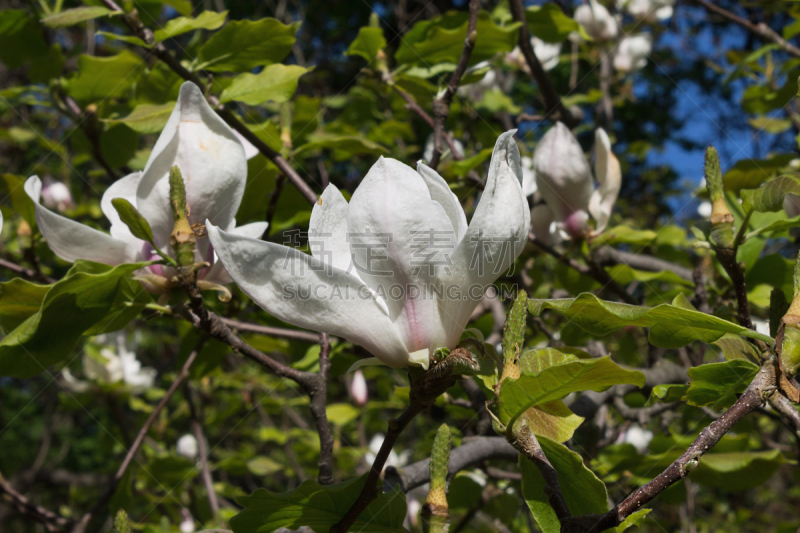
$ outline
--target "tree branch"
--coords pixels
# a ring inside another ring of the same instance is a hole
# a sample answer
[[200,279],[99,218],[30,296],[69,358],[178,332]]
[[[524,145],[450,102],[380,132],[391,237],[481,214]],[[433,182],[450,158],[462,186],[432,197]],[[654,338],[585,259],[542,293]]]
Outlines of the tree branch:
[[561,491],[557,472],[549,461],[535,436],[527,426],[523,426],[517,431],[511,444],[522,454],[535,465],[540,472],[547,486],[550,490],[548,501],[560,522],[564,523],[571,517],[571,513],[567,507]]
[[205,335],[198,343],[187,359],[174,381],[144,423],[115,474],[112,478],[105,492],[88,512],[84,514],[80,521],[74,526],[73,533],[83,533],[94,515],[104,508],[116,491],[119,484],[130,465],[135,455],[141,446],[147,434],[161,412],[184,381],[188,377],[189,369],[196,358],[199,351],[206,340]]
[[598,264],[605,266],[619,264],[625,264],[633,268],[650,272],[671,271],[687,281],[694,281],[693,276],[693,271],[686,267],[655,257],[643,254],[621,251],[606,245],[601,247],[593,252],[592,256]]
[[635,491],[607,513],[601,516],[589,531],[601,531],[621,524],[624,519],[650,501],[668,487],[684,478],[699,465],[700,457],[710,449],[746,415],[763,404],[767,396],[774,393],[776,382],[775,370],[772,365],[776,364],[774,360],[762,368],[745,391],[727,412],[704,429],[686,451],[665,470],[648,483]]
[[[471,439],[465,439],[464,444],[451,450],[448,474],[449,478],[463,470],[489,460],[505,460],[517,462],[520,453],[502,437],[493,436],[491,437],[479,437]],[[391,466],[386,468],[384,475],[384,492],[389,492],[398,486],[406,493],[430,481],[430,457],[423,460],[398,469]]]
[[30,280],[48,283],[55,283],[56,280],[50,277],[46,276],[35,270],[27,268],[7,260],[0,259],[0,268],[4,268]]
[[[229,126],[238,132],[278,167],[280,171],[284,174],[310,203],[316,202],[318,197],[308,185],[282,156],[270,147],[255,134],[230,111],[224,107],[214,95],[207,98],[209,103]],[[113,0],[101,0],[104,5],[111,10],[124,13],[123,19],[125,23],[132,32],[152,48],[147,48],[148,53],[152,53],[183,79],[194,83],[199,87],[205,86],[201,79],[182,65],[167,49],[162,43],[154,44],[153,32],[145,27],[135,12],[125,13],[119,5]]]
[[269,326],[244,322],[220,316],[220,320],[229,327],[240,332],[251,333],[312,343],[318,342],[319,338],[317,334],[307,331]]
[[480,0],[470,0],[468,24],[463,49],[460,57],[446,89],[440,97],[434,99],[433,103],[434,123],[434,149],[432,159],[429,163],[430,168],[435,170],[440,162],[445,123],[450,111],[450,106],[458,88],[461,78],[466,70],[473,49],[477,38],[476,26],[480,4]]
[[580,123],[581,119],[565,107],[552,82],[536,56],[532,47],[526,20],[525,11],[522,0],[510,0],[510,7],[514,20],[520,23],[519,38],[519,46],[530,70],[539,87],[548,115],[554,120],[560,120],[571,128]]
[[21,514],[32,518],[43,524],[47,530],[53,532],[64,531],[71,523],[68,519],[54,513],[32,502],[22,494],[17,491],[0,475],[0,493],[5,494],[8,499]]
[[208,452],[203,428],[192,397],[192,390],[187,382],[184,393],[190,412],[190,425],[198,446],[198,457],[200,461],[202,478],[207,494],[208,501],[212,516],[216,516],[219,511],[219,505],[214,488],[208,460]]
[[785,51],[791,55],[800,58],[800,49],[784,39],[764,22],[756,24],[725,9],[708,0],[692,0],[697,4],[704,6],[707,10],[741,26],[764,39],[779,45]]
[[318,462],[318,482],[322,485],[332,484],[334,480],[333,471],[333,435],[331,431],[326,412],[327,400],[327,383],[331,365],[330,358],[331,345],[327,334],[320,332],[319,337],[320,348],[319,363],[320,368],[315,381],[314,387],[309,391],[310,399],[310,410],[318,432],[320,441],[320,456]]

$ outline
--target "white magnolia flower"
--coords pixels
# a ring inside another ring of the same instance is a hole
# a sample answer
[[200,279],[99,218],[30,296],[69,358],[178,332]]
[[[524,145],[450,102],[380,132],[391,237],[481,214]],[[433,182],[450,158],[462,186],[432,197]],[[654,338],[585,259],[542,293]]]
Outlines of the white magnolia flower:
[[541,139],[534,152],[533,161],[539,192],[546,203],[535,206],[531,214],[534,234],[545,242],[549,242],[585,236],[589,231],[588,225],[589,213],[596,220],[596,227],[593,234],[598,234],[606,228],[621,186],[621,174],[619,162],[611,151],[610,139],[602,128],[595,131],[595,172],[599,186],[595,191],[591,170],[580,145],[570,130],[562,122],[557,122]]
[[46,207],[63,212],[75,206],[69,188],[62,182],[58,182],[48,176],[44,178],[41,194],[42,201]]
[[[83,374],[90,382],[80,380],[74,377],[68,369],[64,369],[62,373],[66,387],[73,392],[86,392],[92,388],[92,382],[97,383],[111,384],[121,382],[128,386],[135,394],[153,387],[157,371],[152,368],[142,366],[135,353],[128,348],[123,332],[116,334],[113,341],[116,345],[115,349],[111,349],[106,346],[102,347],[99,352],[85,351],[82,358]],[[106,336],[97,336],[96,342],[101,343],[106,342]]]
[[783,204],[783,208],[789,218],[793,218],[800,215],[800,196],[793,194],[789,193],[785,195]]
[[627,12],[637,19],[652,23],[661,20],[669,19],[673,13],[674,0],[624,0],[621,5]]
[[[373,464],[385,439],[385,435],[377,432],[371,439],[368,446],[368,450],[364,455],[364,462],[369,465]],[[409,449],[398,454],[393,450],[391,450],[384,465],[384,470],[388,467],[400,468],[408,463],[412,456],[413,450]]]
[[207,229],[216,253],[240,288],[267,312],[288,323],[338,336],[365,347],[382,363],[397,369],[414,363],[427,368],[430,354],[439,347],[455,347],[485,289],[516,261],[526,242],[531,217],[522,191],[520,158],[513,130],[501,135],[495,146],[485,190],[469,225],[462,207],[442,176],[420,162],[416,171],[398,161],[381,157],[356,189],[349,204],[335,186],[329,185],[313,208],[309,227],[311,256],[291,248],[227,232],[208,222]]
[[187,433],[179,438],[176,444],[176,450],[177,454],[188,459],[195,460],[198,455],[198,443],[196,438],[194,435]]
[[[423,153],[423,157],[425,161],[429,162],[432,160],[434,152],[434,135],[430,134],[426,140]],[[453,139],[453,144],[459,157],[463,158],[465,153],[463,145],[458,139]],[[444,150],[446,154],[445,159],[452,157],[449,146],[444,139],[442,141]]]
[[[37,223],[42,234],[55,254],[67,261],[82,259],[113,265],[158,259],[150,244],[135,237],[121,220],[111,201],[116,198],[124,198],[134,205],[149,223],[157,246],[166,253],[173,253],[168,243],[173,227],[173,216],[169,201],[168,171],[175,165],[179,167],[185,180],[190,222],[203,224],[206,219],[234,234],[258,238],[266,228],[266,222],[259,222],[237,227],[234,218],[243,196],[247,175],[247,166],[243,147],[236,135],[209,106],[199,88],[190,82],[182,84],[177,104],[157,141],[144,170],[121,178],[107,189],[101,200],[101,209],[111,223],[110,235],[52,212],[39,202],[43,195],[42,181],[35,175],[25,182],[25,190],[35,204]],[[207,237],[197,241],[197,261],[206,261],[214,265],[199,273],[200,278],[217,283],[229,283],[230,279],[221,264],[214,261],[214,254]],[[145,285],[158,293],[159,276],[172,275],[169,268],[154,264],[142,275],[152,282]]]
[[640,426],[632,423],[625,432],[620,442],[633,445],[640,454],[645,453],[646,452],[653,437],[653,433],[640,427]]
[[367,384],[362,372],[359,368],[353,374],[349,392],[354,404],[358,406],[363,406],[367,403],[368,397],[368,391]]
[[648,34],[639,34],[630,37],[626,37],[619,42],[616,48],[613,60],[613,65],[618,71],[625,72],[631,72],[643,68],[647,63],[647,59],[652,51],[652,37]]
[[578,22],[584,29],[589,36],[596,41],[607,41],[616,38],[618,33],[618,24],[607,8],[595,0],[589,0],[589,4],[579,6],[574,13],[574,20]]
[[422,509],[422,505],[416,497],[409,495],[407,498],[407,513],[403,526],[409,529],[416,527],[419,523],[419,514]]
[[548,43],[536,37],[532,37],[531,42],[534,52],[545,71],[551,70],[557,66],[559,62],[562,43]]

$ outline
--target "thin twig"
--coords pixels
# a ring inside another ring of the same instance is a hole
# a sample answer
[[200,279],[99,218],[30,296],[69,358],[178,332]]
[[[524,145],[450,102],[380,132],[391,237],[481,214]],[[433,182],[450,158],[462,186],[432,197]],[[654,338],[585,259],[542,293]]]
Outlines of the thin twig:
[[319,339],[320,346],[319,365],[320,369],[313,389],[309,391],[310,401],[309,407],[319,434],[320,444],[320,456],[318,462],[318,482],[322,485],[332,484],[334,480],[333,473],[333,437],[327,417],[326,411],[327,399],[327,383],[331,365],[330,358],[331,344],[327,334],[320,332]]
[[691,269],[659,258],[644,254],[618,250],[609,246],[605,245],[593,252],[592,256],[595,261],[604,266],[619,264],[625,264],[636,269],[652,272],[669,271],[674,273],[688,281],[693,281],[693,273]]
[[219,510],[219,503],[213,485],[208,458],[209,453],[206,447],[206,442],[202,424],[192,397],[192,390],[187,382],[184,393],[190,412],[190,420],[192,432],[197,442],[198,457],[201,465],[201,472],[203,481],[206,491],[212,516],[216,516]]
[[782,37],[765,23],[761,22],[756,24],[727,10],[708,0],[693,0],[694,2],[703,6],[710,11],[719,15],[737,24],[767,40],[779,45],[784,50],[788,53],[796,57],[800,58],[800,49],[789,42]]
[[51,283],[55,283],[56,280],[48,276],[46,276],[35,270],[27,268],[7,260],[0,259],[0,268],[4,268],[30,280]]
[[318,334],[307,331],[276,327],[250,323],[223,317],[219,317],[221,321],[232,329],[246,333],[251,333],[312,343],[318,342]]
[[32,502],[26,497],[16,490],[0,475],[0,493],[5,494],[7,498],[11,501],[20,513],[34,519],[43,524],[47,530],[53,532],[64,531],[70,524],[69,520]]
[[562,121],[570,128],[578,124],[581,120],[572,114],[564,105],[551,80],[536,56],[531,44],[524,7],[522,0],[510,0],[510,7],[514,20],[520,24],[519,35],[519,46],[533,77],[536,81],[548,113],[553,119]]
[[93,516],[105,507],[116,491],[118,486],[143,442],[150,429],[164,408],[189,374],[189,370],[206,339],[205,335],[198,343],[185,362],[178,375],[142,426],[134,441],[110,482],[104,494],[97,500],[95,504],[81,519],[75,526],[72,533],[81,533],[86,530]]
[[468,24],[462,52],[447,87],[441,96],[434,99],[433,103],[434,123],[434,147],[432,159],[429,163],[430,167],[435,170],[439,164],[442,152],[442,142],[446,120],[449,114],[453,97],[458,89],[461,78],[466,70],[473,49],[477,38],[477,22],[480,0],[470,0]]
[[[434,119],[423,109],[418,105],[411,95],[393,84],[392,87],[407,103],[406,107],[408,109],[416,114],[432,128],[434,128]],[[461,160],[464,158],[456,148],[453,138],[447,132],[443,132],[444,139],[451,151],[453,158],[457,160]]]

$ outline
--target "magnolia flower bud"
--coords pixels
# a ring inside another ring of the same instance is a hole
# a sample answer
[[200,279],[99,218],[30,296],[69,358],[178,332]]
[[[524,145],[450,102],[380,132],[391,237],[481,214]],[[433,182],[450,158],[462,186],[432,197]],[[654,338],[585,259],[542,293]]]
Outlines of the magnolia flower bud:
[[618,71],[625,72],[631,72],[643,68],[647,63],[647,59],[652,50],[652,37],[648,34],[640,34],[624,38],[618,43],[613,60],[613,65]]
[[51,209],[55,209],[61,212],[63,212],[74,207],[74,203],[69,189],[64,183],[54,180],[48,176],[43,179],[41,194],[44,205]]
[[179,438],[176,444],[176,451],[178,455],[193,460],[197,458],[198,454],[198,443],[194,435],[186,433]]
[[616,21],[607,8],[595,0],[590,0],[589,5],[582,5],[577,8],[574,13],[574,18],[584,29],[588,35],[597,41],[607,41],[616,38],[618,31],[618,26]]
[[354,372],[350,386],[350,395],[355,405],[360,407],[366,405],[368,398],[368,390],[366,381],[361,370],[359,369]]

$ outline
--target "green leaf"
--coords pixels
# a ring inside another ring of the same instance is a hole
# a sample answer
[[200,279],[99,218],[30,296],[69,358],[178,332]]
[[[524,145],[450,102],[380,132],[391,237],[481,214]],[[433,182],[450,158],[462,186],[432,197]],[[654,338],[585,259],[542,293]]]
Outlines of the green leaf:
[[147,48],[151,47],[147,43],[138,37],[124,34],[119,34],[110,32],[102,31],[97,31],[96,34],[110,40],[115,40],[127,43],[135,46],[139,46]]
[[2,9],[0,13],[0,60],[10,69],[15,69],[37,58],[45,56],[48,52],[48,47],[42,35],[42,29],[36,20],[25,11],[12,9]]
[[480,151],[477,155],[459,161],[453,162],[450,168],[451,171],[454,175],[462,177],[477,167],[485,161],[491,156],[492,149],[485,149]]
[[220,101],[224,103],[235,100],[250,105],[258,105],[268,101],[283,103],[289,101],[296,91],[299,78],[308,72],[308,69],[294,65],[273,64],[266,67],[258,74],[244,73],[237,76],[227,88],[221,94]]
[[298,148],[293,155],[299,155],[317,149],[324,148],[346,152],[353,155],[370,154],[376,155],[387,154],[390,152],[388,148],[376,143],[362,137],[351,135],[341,135],[324,132],[319,132],[308,136],[309,142]]
[[738,335],[726,334],[713,343],[722,350],[723,354],[727,360],[742,359],[754,361],[758,361],[760,356],[758,352],[752,344]]
[[357,419],[361,411],[348,403],[338,403],[336,404],[331,404],[326,406],[326,415],[328,419],[333,425],[344,426]]
[[492,89],[484,92],[482,98],[475,104],[475,108],[485,110],[491,113],[506,112],[513,114],[520,114],[521,108],[515,104],[513,100],[501,90],[497,89]]
[[629,515],[617,528],[617,532],[620,533],[631,527],[636,527],[640,525],[645,518],[653,509],[641,509]]
[[[538,437],[539,442],[548,459],[558,473],[559,482],[566,505],[573,516],[588,514],[604,514],[608,509],[608,497],[605,485],[594,473],[585,466],[580,455],[565,446],[544,437]],[[548,502],[545,490],[545,482],[538,469],[533,463],[524,457],[520,456],[523,495],[537,523],[544,533],[557,533],[561,531],[559,522]]]
[[776,220],[756,229],[746,234],[745,241],[762,233],[768,233],[780,231],[800,226],[800,215],[795,217],[786,219]]
[[[403,37],[395,55],[396,62],[401,65],[414,65],[426,67],[444,62],[457,63],[463,49],[468,22],[468,13],[459,12],[447,14],[418,22]],[[495,24],[488,13],[480,11],[476,27],[477,39],[468,64],[472,65],[490,58],[497,53],[510,52],[518,41],[518,22],[501,27]]]
[[789,175],[783,175],[770,180],[763,186],[756,189],[742,190],[741,193],[744,208],[763,212],[767,211],[772,212],[782,210],[784,198],[787,193],[796,194],[800,194],[800,177]]
[[136,207],[131,204],[127,199],[121,198],[115,198],[111,200],[112,205],[119,215],[121,220],[127,225],[134,237],[145,241],[155,246],[153,235],[149,223],[141,214]]
[[243,20],[230,22],[212,36],[199,50],[195,70],[209,70],[215,72],[231,71],[236,72],[245,72],[259,66],[280,62],[288,55],[295,40],[295,35],[300,26],[299,22],[286,25],[273,18],[266,18],[256,21]]
[[386,47],[387,43],[381,28],[377,27],[366,26],[360,28],[357,37],[350,45],[345,55],[352,55],[360,56],[368,62],[372,61],[382,49]]
[[691,480],[703,485],[729,491],[743,491],[757,487],[768,480],[786,460],[779,450],[765,450],[767,451],[750,452],[709,453],[703,456],[700,461],[700,466],[690,474]]
[[564,14],[560,7],[554,3],[549,2],[540,6],[532,6],[526,9],[525,13],[526,23],[531,34],[541,39],[546,42],[557,43],[564,41],[571,32],[580,32],[579,24],[571,18]]
[[573,349],[546,348],[538,350],[530,350],[520,357],[521,377],[517,379],[506,378],[501,384],[498,401],[498,419],[510,429],[518,418],[531,407],[562,398],[572,392],[587,390],[603,391],[616,384],[631,383],[641,387],[645,382],[645,376],[641,372],[624,369],[612,361],[608,356],[600,358],[584,358],[589,355]]
[[724,189],[738,193],[742,189],[754,188],[759,186],[765,181],[775,176],[791,162],[797,156],[793,154],[780,154],[764,160],[756,159],[746,159],[738,161],[735,165],[726,171],[723,178]]
[[176,102],[173,101],[162,104],[142,104],[138,105],[132,110],[130,114],[124,117],[115,119],[104,119],[104,122],[111,124],[124,124],[136,132],[144,134],[155,133],[160,132],[166,124],[174,108]]
[[19,278],[15,278],[7,282],[0,283],[0,328],[6,333],[11,331],[40,309],[42,301],[52,285],[40,285]]
[[519,419],[520,424],[524,423],[536,436],[544,436],[556,442],[565,442],[572,438],[575,431],[585,419],[575,414],[560,400],[553,400],[528,409]]
[[81,7],[69,9],[50,15],[42,19],[42,23],[51,28],[59,28],[69,26],[111,14],[113,11],[101,6],[85,6]]
[[713,410],[720,410],[730,406],[735,402],[736,398],[735,394],[743,392],[755,376],[759,370],[759,366],[745,359],[734,359],[720,363],[712,363],[690,368],[688,374],[692,381],[686,394],[688,404],[696,406],[703,406],[710,405]]
[[591,245],[594,247],[604,244],[614,245],[623,244],[627,244],[639,246],[647,246],[652,244],[656,241],[658,234],[651,230],[642,230],[634,229],[624,225],[620,225],[606,230],[592,241]]
[[[341,519],[357,498],[366,480],[367,474],[363,476],[333,485],[322,486],[313,480],[304,481],[296,490],[282,493],[275,493],[260,488],[248,496],[237,498],[238,503],[245,508],[230,520],[230,526],[234,533],[267,533],[283,527],[295,530],[305,525],[318,532],[327,531]],[[352,530],[367,533],[403,533],[402,523],[406,514],[405,496],[397,489],[392,493],[379,495],[353,524]]]
[[517,357],[521,355],[522,349],[524,345],[524,336],[526,327],[527,313],[527,294],[524,290],[520,290],[517,295],[508,313],[503,329],[503,337],[502,341],[504,360],[507,362],[514,362]]
[[66,82],[67,92],[80,103],[87,103],[94,102],[108,98],[123,97],[136,81],[140,73],[144,71],[146,64],[140,57],[127,49],[119,54],[109,57],[98,57],[86,55],[81,55],[78,59],[78,74]]
[[687,286],[693,286],[693,282],[685,279],[674,272],[666,270],[658,272],[653,272],[633,269],[629,265],[620,263],[607,269],[609,276],[615,281],[623,286],[627,286],[634,281],[638,281],[646,283],[659,282],[669,283]]
[[653,307],[647,307],[604,301],[589,293],[584,293],[575,298],[547,300],[529,300],[529,307],[531,314],[538,315],[545,309],[554,309],[563,314],[580,328],[593,335],[604,336],[614,331],[631,325],[650,328],[648,337],[652,344],[665,348],[678,348],[697,340],[709,343],[714,342],[727,332],[761,340],[770,344],[775,343],[772,338],[720,318],[678,305],[674,302]]
[[763,116],[747,119],[750,126],[757,130],[773,134],[779,134],[789,129],[792,125],[792,121],[788,119],[781,119],[774,117]]
[[227,16],[228,11],[223,11],[218,13],[213,11],[205,11],[195,18],[189,17],[178,17],[167,22],[163,29],[156,30],[154,33],[155,42],[157,43],[184,33],[200,29],[215,30],[223,25]]
[[653,387],[650,398],[648,400],[645,405],[647,406],[651,406],[658,402],[667,403],[681,401],[684,397],[689,385],[677,384],[661,384]]
[[149,299],[141,284],[129,278],[133,272],[149,263],[126,264],[115,267],[83,261],[77,261],[65,278],[53,284],[44,298],[40,308],[0,341],[0,375],[29,378],[64,360],[71,352],[81,335],[112,331],[119,328],[137,315]]
[[33,228],[36,227],[35,208],[33,203],[24,190],[25,177],[12,174],[2,174],[4,179],[13,210],[20,214],[25,221]]

